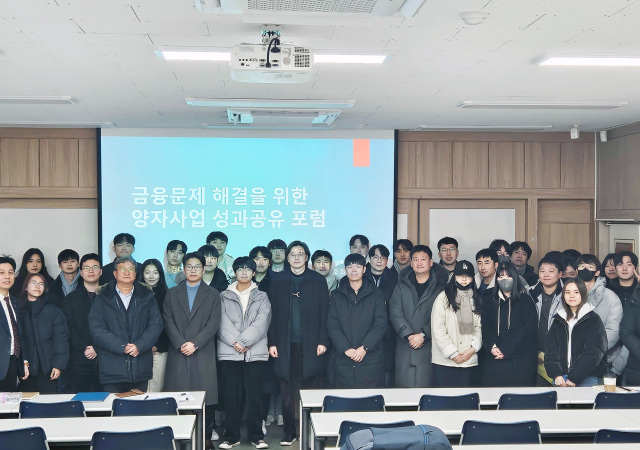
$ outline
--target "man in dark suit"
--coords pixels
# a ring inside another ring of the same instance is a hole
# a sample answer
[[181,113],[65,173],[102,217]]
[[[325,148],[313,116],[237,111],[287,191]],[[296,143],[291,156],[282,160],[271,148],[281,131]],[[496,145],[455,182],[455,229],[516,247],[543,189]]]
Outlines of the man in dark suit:
[[21,339],[18,315],[19,310],[18,299],[10,295],[9,291],[15,282],[15,273],[16,265],[15,260],[7,256],[1,256],[0,261],[0,302],[2,306],[2,313],[0,313],[0,392],[7,392],[16,391],[19,376],[25,379],[28,377],[28,361],[21,360]]

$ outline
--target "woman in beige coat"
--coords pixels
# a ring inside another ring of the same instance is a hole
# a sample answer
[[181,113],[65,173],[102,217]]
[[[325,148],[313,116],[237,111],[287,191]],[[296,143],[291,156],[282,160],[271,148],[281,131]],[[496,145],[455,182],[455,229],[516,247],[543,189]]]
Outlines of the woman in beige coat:
[[481,313],[482,301],[474,282],[474,267],[469,261],[458,261],[454,269],[454,275],[443,292],[439,294],[434,303],[431,316],[432,350],[432,360],[434,372],[434,383],[436,387],[470,387],[471,368],[478,365],[477,353],[482,345]]

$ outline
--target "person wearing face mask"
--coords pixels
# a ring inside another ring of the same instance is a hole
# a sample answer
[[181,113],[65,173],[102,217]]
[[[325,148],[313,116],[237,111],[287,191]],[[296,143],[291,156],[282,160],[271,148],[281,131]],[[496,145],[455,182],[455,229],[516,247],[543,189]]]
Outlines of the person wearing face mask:
[[[165,297],[168,291],[164,272],[160,261],[156,259],[149,259],[142,264],[143,270],[141,284],[146,287],[152,290],[160,311],[162,311]],[[163,390],[165,372],[169,346],[169,341],[164,328],[152,349],[153,355],[153,378],[149,380],[148,392],[159,392]]]
[[498,260],[499,263],[506,262],[510,262],[510,258],[508,252],[509,244],[506,240],[500,239],[494,239],[489,246],[489,249],[493,251],[497,254]]
[[615,255],[614,253],[609,253],[602,261],[602,269],[606,278],[607,288],[612,289],[612,282],[618,278],[616,267],[614,259]]
[[498,264],[497,275],[497,287],[492,300],[483,305],[482,318],[482,330],[483,354],[480,362],[481,384],[486,387],[500,387],[535,386],[537,361],[537,314],[534,302],[521,285],[516,268],[512,263],[507,262]]
[[477,352],[482,348],[482,330],[481,321],[482,299],[477,291],[474,281],[474,268],[470,262],[463,260],[456,263],[452,277],[444,291],[439,294],[434,303],[431,316],[432,350],[432,362],[434,366],[434,387],[470,387],[472,368],[478,365],[478,357]]
[[562,387],[590,387],[602,383],[602,378],[606,370],[605,366],[607,346],[607,338],[604,324],[587,299],[587,288],[581,279],[569,279],[563,287],[563,307],[554,315],[553,322],[545,342],[545,368],[549,377],[554,380],[554,385]]

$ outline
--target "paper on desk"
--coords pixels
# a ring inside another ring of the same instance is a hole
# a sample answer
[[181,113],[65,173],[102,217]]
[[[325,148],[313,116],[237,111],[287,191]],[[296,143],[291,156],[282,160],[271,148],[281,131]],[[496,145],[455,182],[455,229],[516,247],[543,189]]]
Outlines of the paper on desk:
[[[622,388],[618,386],[617,385],[615,393],[622,393],[639,392],[635,389],[629,388]],[[593,389],[600,392],[606,392],[604,386],[605,385],[595,385],[594,384]]]
[[189,393],[166,393],[159,392],[155,393],[147,393],[143,395],[132,397],[129,399],[136,400],[146,400],[164,398],[174,398],[177,402],[181,402],[194,401],[196,400],[194,396]]

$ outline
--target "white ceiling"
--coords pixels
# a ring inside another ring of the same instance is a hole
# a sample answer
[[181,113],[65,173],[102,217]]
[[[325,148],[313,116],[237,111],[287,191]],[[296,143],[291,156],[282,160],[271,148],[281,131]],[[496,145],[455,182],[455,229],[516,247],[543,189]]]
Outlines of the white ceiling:
[[[361,51],[394,51],[393,59],[380,66],[318,65],[311,83],[286,85],[248,84],[231,80],[227,63],[203,62],[167,62],[156,57],[153,50],[159,46],[205,46],[226,47],[259,40],[259,25],[243,24],[241,16],[197,13],[193,0],[136,0],[128,4],[107,0],[0,0],[0,96],[34,96],[71,95],[80,101],[75,105],[0,105],[0,121],[112,122],[119,127],[200,127],[201,123],[220,123],[226,121],[224,109],[190,107],[184,102],[184,97],[320,99],[356,99],[356,106],[344,112],[336,122],[339,128],[351,128],[364,123],[371,129],[412,129],[422,124],[441,125],[553,125],[552,131],[566,131],[575,123],[585,130],[597,130],[640,120],[640,68],[572,67],[542,67],[528,63],[544,52],[605,52],[640,53],[640,0],[428,0],[415,18],[377,18],[370,27],[284,25],[284,39],[315,49]],[[505,100],[629,102],[628,106],[606,111],[561,111],[466,110],[455,107],[463,100]],[[471,10],[482,10],[489,14],[483,25],[466,26],[458,14]]]

